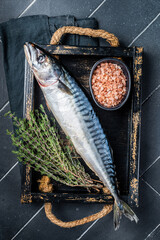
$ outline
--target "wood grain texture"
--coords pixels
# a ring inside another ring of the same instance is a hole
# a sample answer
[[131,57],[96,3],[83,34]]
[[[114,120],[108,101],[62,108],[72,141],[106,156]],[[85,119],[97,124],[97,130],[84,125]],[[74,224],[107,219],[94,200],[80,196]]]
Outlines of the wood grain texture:
[[139,148],[140,143],[141,117],[141,95],[142,75],[143,54],[143,48],[141,47],[135,47],[134,49],[133,64],[133,72],[134,80],[133,85],[134,83],[133,92],[134,100],[132,104],[132,117],[131,128],[130,149],[130,174],[129,172],[130,180],[130,187],[129,194],[130,204],[135,203],[138,208],[138,204],[139,178],[139,171],[140,151],[140,146]]

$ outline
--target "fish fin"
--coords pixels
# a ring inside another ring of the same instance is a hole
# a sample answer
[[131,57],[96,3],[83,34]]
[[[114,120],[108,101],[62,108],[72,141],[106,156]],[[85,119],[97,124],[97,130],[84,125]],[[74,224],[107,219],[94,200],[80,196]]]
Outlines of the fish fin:
[[115,199],[114,206],[114,216],[113,218],[115,231],[116,229],[117,231],[120,225],[120,222],[122,215],[123,214],[132,221],[135,221],[137,223],[139,219],[138,218],[131,208],[123,201],[121,200],[120,199],[118,203],[117,203]]
[[60,79],[58,83],[58,88],[62,91],[68,94],[72,95],[72,93],[68,86],[64,84]]
[[116,201],[114,203],[114,210],[112,211],[114,211],[113,215],[114,213],[113,219],[114,225],[114,229],[117,230],[119,229],[120,225],[120,220],[122,216],[122,213]]

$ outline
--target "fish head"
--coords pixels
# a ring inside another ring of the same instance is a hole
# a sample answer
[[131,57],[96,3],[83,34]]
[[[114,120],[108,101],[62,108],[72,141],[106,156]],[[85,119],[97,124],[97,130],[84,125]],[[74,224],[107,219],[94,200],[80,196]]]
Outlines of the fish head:
[[26,58],[35,76],[35,77],[40,85],[45,87],[48,86],[52,85],[57,82],[61,74],[61,70],[60,68],[55,61],[55,59],[47,54],[46,52],[35,44],[26,42],[24,46],[24,50]]

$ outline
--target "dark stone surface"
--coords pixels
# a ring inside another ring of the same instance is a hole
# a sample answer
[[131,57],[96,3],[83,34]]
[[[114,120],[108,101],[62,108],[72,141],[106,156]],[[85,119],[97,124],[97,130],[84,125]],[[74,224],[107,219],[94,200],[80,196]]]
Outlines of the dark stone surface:
[[20,191],[21,185],[20,187],[21,182],[20,179],[19,166],[17,165],[10,173],[0,184],[0,192],[4,194],[0,194],[0,227],[0,239],[3,240],[11,239],[19,230],[37,211],[41,206],[40,204],[35,204],[29,205],[31,204],[24,205],[20,203]]
[[[160,154],[160,137],[159,130],[160,106],[159,102],[160,96],[160,88],[142,105],[142,126],[141,149],[141,156],[140,173],[147,172],[142,176],[146,182],[141,181],[140,188],[140,206],[135,211],[140,219],[138,224],[132,223],[123,217],[119,231],[114,232],[112,224],[113,218],[112,213],[97,222],[81,239],[94,239],[143,240],[146,238],[156,240],[160,239],[160,228],[156,226],[160,223],[160,208],[159,210],[160,196],[153,190],[160,192],[159,164],[159,160],[154,164],[153,163]],[[119,38],[121,45],[129,45],[135,38],[157,15],[160,11],[160,4],[158,0],[144,0],[130,1],[124,0],[120,1],[116,0],[115,1],[107,0],[93,15],[99,22],[100,27],[115,34]],[[41,208],[42,204],[21,205],[20,200],[20,178],[18,164],[0,183],[0,239],[4,240],[12,238],[31,218],[37,211]],[[144,46],[145,54],[143,87],[143,101],[160,84],[159,75],[159,61],[160,63],[159,53],[160,43],[159,45],[160,33],[159,29],[160,23],[160,16],[132,45]],[[40,213],[14,238],[26,240],[29,239],[72,239],[78,239],[81,235],[91,224],[91,223],[71,229],[64,229],[52,224],[46,217],[43,208]],[[89,16],[100,4],[103,0],[93,1],[72,1],[66,1],[62,0],[58,1],[46,1],[38,0],[22,15],[46,14],[50,16],[69,14],[73,15],[78,18]],[[12,125],[10,120],[4,118],[3,114],[9,110],[9,106],[0,112],[0,179],[17,161],[15,157],[11,152],[12,148],[10,139],[5,133],[6,129],[12,129]],[[103,205],[91,204],[75,204],[53,204],[53,211],[58,218],[68,221],[80,218],[99,211]],[[32,1],[2,0],[0,4],[0,22],[19,16]],[[1,48],[0,51],[0,110],[8,98],[4,78],[3,65],[1,61]],[[153,165],[149,170],[145,171],[152,163]],[[100,43],[105,45],[104,40]],[[151,185],[151,189],[147,183]]]
[[0,87],[1,85],[0,90],[0,110],[8,100],[8,96],[6,83],[4,70],[3,61],[3,54],[2,49],[1,38],[0,41]]
[[17,0],[1,0],[0,3],[0,22],[3,22],[8,20],[12,18],[16,18],[20,16],[20,15],[27,7],[32,1],[33,0],[25,0],[21,1]]
[[49,0],[47,1],[39,0],[34,3],[34,4],[24,15],[44,14],[50,16],[70,15],[74,15],[76,18],[80,18],[87,17],[93,12],[96,7],[103,1],[99,0],[94,1],[90,0],[84,0],[78,1],[70,0],[69,2],[64,0],[59,0],[55,2],[56,1]]
[[4,109],[5,110],[1,112],[0,117],[0,151],[1,155],[0,160],[0,180],[6,172],[17,162],[17,158],[16,157],[12,152],[13,149],[12,144],[10,137],[6,134],[6,130],[12,131],[12,124],[11,120],[7,117],[4,117],[4,114],[9,111],[9,105]]
[[[149,0],[144,1],[142,0],[135,0],[137,1],[132,0],[130,1],[124,0],[118,1],[120,0],[115,0],[114,2],[111,0],[107,0],[103,5],[94,15],[94,16],[99,22],[99,27],[106,30],[107,31],[115,34],[119,39],[121,45],[123,45],[128,46],[132,41],[156,16],[160,11],[160,3],[159,5],[157,0],[157,2]],[[147,40],[151,42],[149,38]],[[142,43],[139,45],[143,45],[143,41]]]
[[143,105],[142,110],[142,118],[141,137],[141,153],[140,170],[140,174],[142,174],[152,163],[160,154],[160,147],[159,149],[160,143],[159,125],[160,113],[160,106],[159,102],[160,94],[160,89],[153,94],[153,96]]
[[160,38],[160,30],[159,32],[160,26],[160,15],[157,20],[137,39],[134,44],[135,45],[144,47],[144,76],[142,88],[142,96],[144,101],[148,96],[156,87],[160,85],[159,70],[160,54],[159,56],[160,48],[159,40]]
[[160,223],[153,231],[152,233],[151,231],[151,233],[146,240],[156,240],[160,239]]
[[160,194],[160,184],[158,180],[159,180],[160,172],[160,157],[155,164],[149,169],[148,170],[142,177],[145,181],[146,181]]

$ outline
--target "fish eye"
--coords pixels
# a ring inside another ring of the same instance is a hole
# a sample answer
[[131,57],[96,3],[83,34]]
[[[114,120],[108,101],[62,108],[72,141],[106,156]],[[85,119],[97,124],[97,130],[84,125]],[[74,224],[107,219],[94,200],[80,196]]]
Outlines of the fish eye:
[[45,59],[45,56],[43,55],[39,55],[37,59],[39,63],[43,63]]

